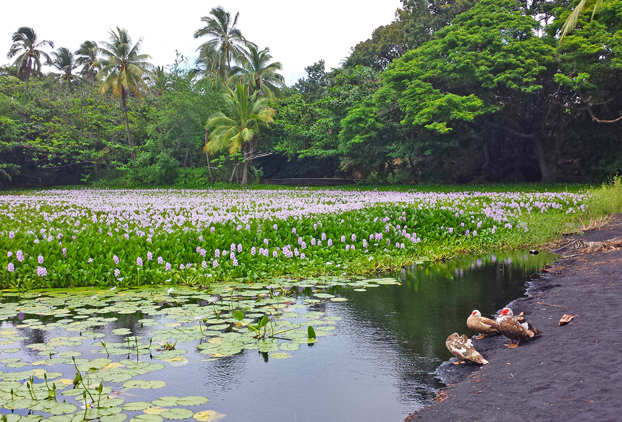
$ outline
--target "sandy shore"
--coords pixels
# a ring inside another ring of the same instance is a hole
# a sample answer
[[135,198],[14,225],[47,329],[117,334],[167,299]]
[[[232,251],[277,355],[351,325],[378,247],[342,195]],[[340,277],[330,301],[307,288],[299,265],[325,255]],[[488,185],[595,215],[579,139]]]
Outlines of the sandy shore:
[[[504,421],[622,421],[622,250],[581,255],[557,262],[552,269],[533,282],[530,292],[531,296],[519,299],[510,304],[516,315],[522,311],[530,322],[545,333],[540,337],[523,343],[515,350],[502,346],[509,341],[503,336],[487,336],[482,340],[473,340],[476,347],[490,363],[486,366],[464,365],[455,366],[445,362],[437,372],[449,386],[440,393],[438,403],[408,417],[406,421]],[[585,241],[600,241],[622,236],[622,215],[617,215],[601,230],[584,234]],[[563,314],[578,315],[571,323],[565,326],[557,325]],[[465,326],[464,333],[472,334]]]

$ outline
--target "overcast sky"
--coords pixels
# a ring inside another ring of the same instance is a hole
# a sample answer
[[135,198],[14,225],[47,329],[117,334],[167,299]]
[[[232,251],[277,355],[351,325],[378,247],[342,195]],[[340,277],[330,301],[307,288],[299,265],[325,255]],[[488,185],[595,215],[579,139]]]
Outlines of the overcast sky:
[[11,1],[3,2],[0,18],[0,64],[8,63],[6,56],[10,46],[12,33],[22,26],[33,27],[40,40],[52,40],[57,47],[66,47],[75,51],[84,40],[108,40],[108,30],[116,26],[127,29],[134,40],[143,37],[143,53],[151,55],[153,65],[166,65],[173,62],[176,50],[192,59],[196,58],[196,48],[202,42],[193,38],[194,31],[203,26],[200,18],[209,14],[210,9],[221,4],[230,13],[240,12],[238,27],[247,39],[257,44],[260,48],[269,47],[274,60],[282,62],[287,85],[291,85],[306,74],[304,68],[324,58],[328,69],[337,67],[355,44],[368,38],[376,27],[388,24],[393,20],[396,9],[401,6],[400,0],[316,0],[312,1],[280,0],[265,1],[237,0],[209,0],[205,1],[181,0],[166,3],[128,0],[120,3],[73,1],[30,0],[26,3]]

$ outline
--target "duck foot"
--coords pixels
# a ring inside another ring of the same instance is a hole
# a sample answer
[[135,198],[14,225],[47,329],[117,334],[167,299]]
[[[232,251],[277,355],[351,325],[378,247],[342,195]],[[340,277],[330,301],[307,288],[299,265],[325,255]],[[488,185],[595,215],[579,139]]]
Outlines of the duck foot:
[[485,333],[481,333],[481,334],[475,337],[475,339],[483,339],[485,337]]

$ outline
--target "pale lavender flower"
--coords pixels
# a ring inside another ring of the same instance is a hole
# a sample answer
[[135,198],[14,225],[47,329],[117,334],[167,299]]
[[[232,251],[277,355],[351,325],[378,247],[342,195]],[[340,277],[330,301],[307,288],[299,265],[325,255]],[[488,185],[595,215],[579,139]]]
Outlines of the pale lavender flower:
[[198,239],[200,239],[198,240],[202,242],[204,240],[202,235],[200,235]]
[[32,241],[36,244],[39,244],[40,242],[38,238],[36,238]]
[[354,242],[356,241],[356,236],[357,235],[353,234],[351,236],[351,241]]
[[340,239],[341,241],[341,243],[345,243],[346,242],[346,238],[345,235],[342,235]]
[[477,236],[477,232],[475,229],[472,233],[472,236]]
[[237,259],[234,258],[232,262],[233,266],[236,267],[238,266],[238,262]]
[[66,255],[67,249],[66,248],[62,248],[62,253],[65,257]]
[[274,224],[273,227],[274,230],[278,230],[278,228],[277,224]]
[[470,232],[468,229],[465,231],[465,236],[469,236]]
[[314,246],[316,245],[316,240],[317,239],[313,238],[311,240],[311,245]]
[[266,246],[267,245],[269,244],[269,240],[266,238],[264,238],[263,242]]
[[171,264],[168,262],[166,262],[165,266],[165,270],[168,271],[170,271],[172,268]]
[[160,265],[162,265],[164,262],[163,258],[160,255],[157,259],[157,263]]
[[454,227],[452,227],[448,228],[448,230],[449,234],[453,234],[454,229],[452,228]]
[[8,271],[10,272],[14,272],[15,268],[14,269],[14,264],[10,262],[9,261],[7,268]]
[[232,243],[230,246],[230,251],[233,252],[236,250],[236,246],[235,243]]
[[274,250],[272,254],[273,257],[276,258],[278,257],[278,253],[277,250]]
[[321,240],[324,241],[326,240],[326,235],[327,234],[323,233],[321,235]]
[[253,247],[251,247],[251,251],[250,251],[253,256],[256,254],[256,249],[253,245]]
[[217,268],[219,265],[217,260],[213,260],[212,264],[213,266],[213,268]]
[[24,255],[23,254],[22,250],[18,250],[16,253],[16,257],[19,262],[23,262],[25,259]]
[[345,249],[347,251],[349,251],[350,247],[350,245],[348,244],[346,244]]
[[215,227],[210,227],[210,232],[213,233],[215,232]]
[[119,259],[117,255],[115,255],[113,256],[113,260],[116,266],[117,265],[119,264]]
[[179,270],[184,270],[185,268],[184,264],[180,264],[179,268],[181,269]]
[[93,262],[93,258],[89,258],[87,262],[89,263],[89,264]]
[[292,234],[296,234],[296,228],[294,228],[296,227],[292,228]]
[[333,244],[332,239],[328,239],[328,242],[327,243],[330,248]]
[[306,258],[305,253],[301,253],[300,257],[301,259],[305,259]]
[[202,257],[206,257],[206,250],[202,248],[199,251],[199,252]]
[[242,244],[238,244],[237,247],[237,252],[240,253],[244,250],[243,249]]
[[147,252],[147,260],[151,260],[153,259],[153,255],[152,252]]
[[13,254],[13,252],[12,251],[8,251],[7,253],[7,257],[11,257]]
[[234,260],[236,257],[234,252],[230,252],[229,257],[232,260]]
[[143,261],[141,257],[138,257],[137,260],[137,265],[140,267],[144,266],[143,265]]
[[42,277],[48,276],[47,275],[47,269],[44,267],[38,266],[37,271],[37,276]]
[[207,268],[207,262],[204,260],[203,259],[201,266],[202,264],[202,268]]
[[355,247],[355,245],[351,245],[351,249],[353,250],[357,249]]
[[362,244],[363,248],[367,248],[367,243],[366,239],[363,239]]
[[38,258],[38,264],[43,264],[44,262],[44,257],[41,255],[39,255]]
[[14,231],[9,231],[9,236],[8,234],[9,239],[11,239],[15,237],[15,235]]
[[220,257],[220,251],[221,250],[217,249],[215,251],[215,257],[218,258]]

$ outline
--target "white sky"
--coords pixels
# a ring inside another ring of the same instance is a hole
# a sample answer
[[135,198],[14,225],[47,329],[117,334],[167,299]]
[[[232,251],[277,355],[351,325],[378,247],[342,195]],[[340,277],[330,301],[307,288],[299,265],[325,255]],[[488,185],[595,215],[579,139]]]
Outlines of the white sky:
[[249,0],[178,0],[171,3],[128,0],[108,4],[104,2],[31,0],[26,3],[16,2],[3,2],[0,18],[0,64],[8,63],[6,56],[11,44],[12,33],[22,26],[32,27],[40,40],[52,40],[56,47],[66,47],[75,51],[83,40],[108,41],[108,29],[118,26],[127,29],[134,40],[143,39],[142,53],[151,55],[153,65],[167,65],[173,62],[176,50],[193,60],[196,56],[195,50],[202,41],[193,38],[194,30],[203,27],[200,18],[209,14],[211,8],[220,5],[233,15],[239,11],[238,27],[247,39],[257,44],[260,48],[269,47],[274,60],[283,63],[283,74],[289,86],[305,75],[304,68],[324,58],[327,69],[338,66],[355,44],[368,38],[376,27],[388,24],[393,20],[396,9],[401,6],[400,0],[316,0],[312,1],[280,0],[265,1]]

